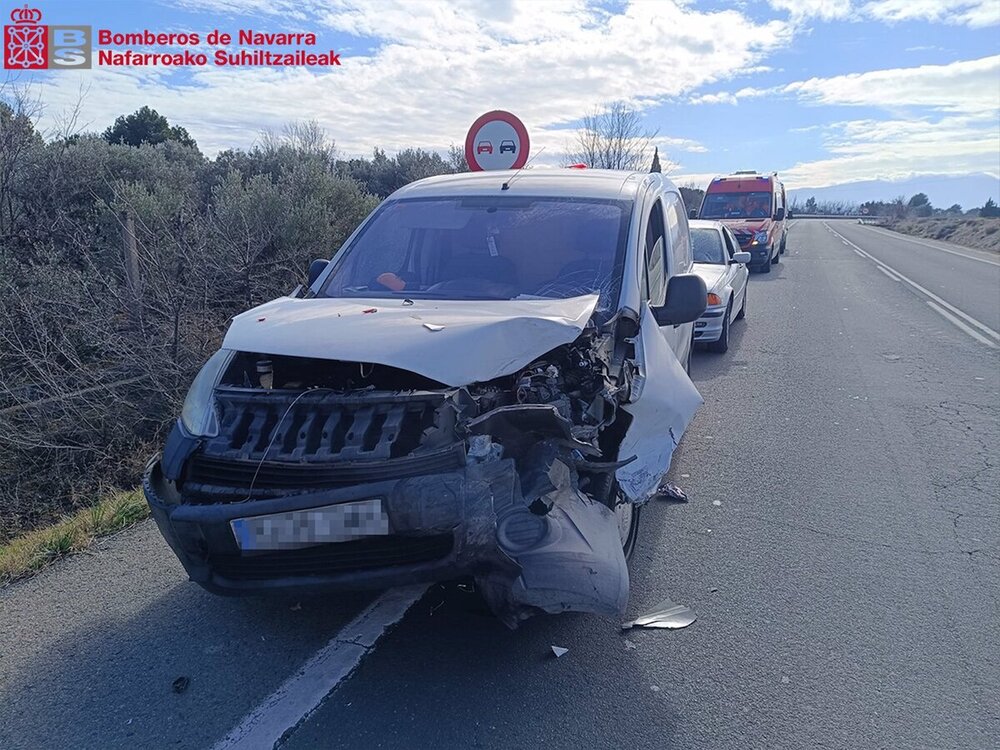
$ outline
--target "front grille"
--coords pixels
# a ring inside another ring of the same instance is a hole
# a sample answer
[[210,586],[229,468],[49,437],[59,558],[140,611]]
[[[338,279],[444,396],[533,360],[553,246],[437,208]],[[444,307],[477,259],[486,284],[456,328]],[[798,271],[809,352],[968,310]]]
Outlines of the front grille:
[[423,443],[422,437],[437,426],[438,409],[444,401],[444,394],[429,392],[405,392],[393,394],[346,396],[319,389],[313,392],[273,391],[220,387],[215,394],[219,413],[220,435],[206,442],[205,450],[209,455],[245,460],[316,461],[388,459],[407,455]]
[[745,230],[732,230],[733,234],[742,248],[752,243],[753,238],[753,233]]
[[447,448],[389,460],[320,463],[235,460],[195,454],[190,461],[184,489],[190,493],[214,496],[227,494],[224,488],[232,488],[233,493],[245,498],[252,482],[255,497],[269,490],[304,490],[340,487],[456,470],[465,464],[463,444],[456,444]]
[[209,564],[217,576],[236,581],[266,580],[288,577],[316,577],[381,568],[431,562],[444,558],[452,552],[454,538],[450,533],[430,536],[409,537],[397,536],[376,537],[348,542],[327,544],[295,550],[286,550],[211,557]]

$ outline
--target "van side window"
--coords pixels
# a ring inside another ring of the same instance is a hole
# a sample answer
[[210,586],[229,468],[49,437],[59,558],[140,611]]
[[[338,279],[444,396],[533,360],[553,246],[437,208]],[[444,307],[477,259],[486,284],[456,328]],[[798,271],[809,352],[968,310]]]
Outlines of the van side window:
[[692,263],[692,251],[690,245],[688,222],[680,196],[675,193],[668,193],[666,197],[666,218],[671,258],[671,275],[690,272]]
[[645,228],[645,287],[644,291],[651,306],[656,307],[662,306],[665,301],[666,275],[664,219],[661,202],[657,200],[654,204]]

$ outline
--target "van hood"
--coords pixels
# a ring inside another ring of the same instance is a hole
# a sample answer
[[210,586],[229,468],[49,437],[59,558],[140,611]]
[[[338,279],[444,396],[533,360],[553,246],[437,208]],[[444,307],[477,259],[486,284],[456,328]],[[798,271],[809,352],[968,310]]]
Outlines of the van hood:
[[770,231],[772,220],[767,218],[762,219],[759,218],[755,219],[727,219],[719,220],[732,229],[740,229],[753,232],[762,230]]
[[305,299],[282,297],[235,316],[224,340],[222,348],[266,354],[375,363],[410,371],[450,386],[462,386],[512,374],[555,347],[573,342],[582,332],[597,305],[598,295],[594,294],[567,299],[463,300],[320,298]]

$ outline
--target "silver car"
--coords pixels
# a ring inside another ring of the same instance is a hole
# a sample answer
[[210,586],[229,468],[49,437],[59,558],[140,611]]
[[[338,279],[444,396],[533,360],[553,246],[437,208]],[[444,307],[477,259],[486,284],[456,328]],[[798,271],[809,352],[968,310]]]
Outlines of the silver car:
[[740,246],[728,227],[717,221],[693,220],[689,223],[694,263],[692,270],[704,280],[708,291],[706,312],[695,322],[694,343],[704,343],[709,350],[721,353],[728,351],[730,323],[734,320],[744,319],[746,312],[746,302],[749,273],[747,266],[751,259],[750,253],[740,250]]

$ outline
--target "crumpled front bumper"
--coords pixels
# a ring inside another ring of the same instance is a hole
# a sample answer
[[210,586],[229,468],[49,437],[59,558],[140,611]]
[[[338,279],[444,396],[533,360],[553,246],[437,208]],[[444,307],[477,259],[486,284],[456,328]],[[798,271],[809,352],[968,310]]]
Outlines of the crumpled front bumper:
[[[521,494],[521,482],[513,460],[503,459],[471,464],[455,471],[243,502],[184,504],[173,482],[164,477],[159,460],[151,461],[144,476],[144,491],[158,527],[193,581],[218,594],[238,594],[277,590],[331,590],[374,589],[413,583],[440,581],[471,576],[495,613],[511,627],[537,612],[583,611],[620,617],[628,599],[628,574],[614,513],[579,490],[574,474],[556,460],[548,466],[564,469],[543,472],[542,487],[534,486],[528,499]],[[229,522],[235,519],[325,506],[381,497],[389,519],[389,535],[289,550],[241,551]],[[548,509],[543,515],[529,508],[532,500],[544,495]]]

